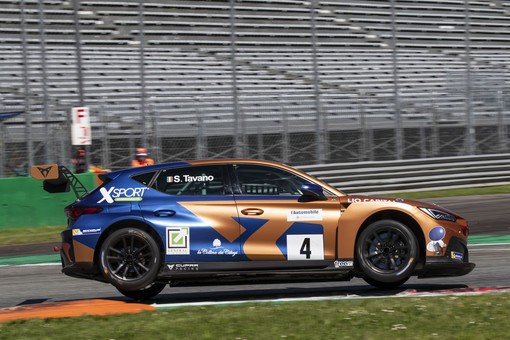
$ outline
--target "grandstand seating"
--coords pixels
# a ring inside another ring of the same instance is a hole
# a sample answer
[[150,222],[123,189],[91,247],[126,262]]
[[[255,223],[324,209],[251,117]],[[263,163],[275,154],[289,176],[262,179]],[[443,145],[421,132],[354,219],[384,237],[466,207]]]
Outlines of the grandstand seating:
[[[395,124],[395,84],[398,88],[398,107],[404,128],[416,128],[439,124],[462,125],[466,123],[466,78],[471,77],[473,125],[497,125],[500,112],[507,112],[510,102],[504,99],[509,79],[510,55],[510,1],[488,0],[469,1],[468,17],[464,0],[395,0],[395,17],[388,0],[315,1],[315,41],[311,28],[311,1],[271,0],[236,0],[233,12],[228,1],[200,0],[154,0],[144,3],[141,17],[139,0],[79,0],[80,56],[78,60],[77,53],[73,2],[50,0],[0,0],[0,104],[8,108],[25,109],[26,102],[20,98],[24,88],[24,51],[27,57],[31,121],[43,121],[42,102],[48,99],[52,104],[52,119],[67,120],[68,108],[79,105],[78,61],[81,66],[84,104],[92,108],[94,133],[115,135],[140,134],[150,125],[140,121],[142,110],[158,124],[160,137],[193,137],[204,127],[209,135],[233,135],[236,130],[234,123],[240,116],[244,133],[314,132],[319,104],[328,131],[356,130],[362,127],[392,129]],[[466,72],[466,39],[469,43],[470,73]],[[40,2],[44,8],[44,32],[40,31]],[[41,32],[45,37],[44,65],[42,59]],[[25,134],[13,132],[9,136],[21,141]],[[25,121],[24,115],[11,119],[13,123]],[[21,8],[24,3],[25,10],[23,31]],[[46,68],[46,80],[42,79],[42,67]],[[234,68],[237,91],[233,91]],[[139,33],[143,19],[143,36]],[[28,43],[23,48],[23,35]],[[141,52],[145,63],[141,68]]]

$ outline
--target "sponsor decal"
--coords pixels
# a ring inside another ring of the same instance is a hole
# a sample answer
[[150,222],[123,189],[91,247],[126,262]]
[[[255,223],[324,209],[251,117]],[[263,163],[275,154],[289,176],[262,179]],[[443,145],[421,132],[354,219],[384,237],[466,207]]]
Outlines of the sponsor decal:
[[351,260],[335,260],[334,263],[334,267],[336,268],[353,267],[353,261]]
[[311,234],[309,235],[286,235],[287,245],[287,260],[324,260],[324,251],[323,234]]
[[322,209],[306,209],[302,210],[291,210],[287,212],[287,221],[321,221],[323,220],[322,213]]
[[199,264],[182,264],[179,263],[175,264],[167,264],[167,268],[171,271],[195,271],[199,270]]
[[197,176],[185,175],[176,175],[174,176],[168,176],[167,179],[167,183],[179,183],[183,182],[187,183],[190,182],[209,182],[214,180],[214,176],[210,175],[201,175]]
[[166,245],[167,243],[166,252],[167,255],[190,255],[190,240],[189,227],[167,227],[166,230]]
[[442,240],[446,234],[446,232],[444,228],[440,226],[435,226],[437,227],[432,228],[429,233],[428,236],[431,241],[427,244],[427,250],[431,252],[438,252],[443,250],[441,249],[447,245],[442,241]]
[[433,241],[439,241],[443,239],[446,233],[445,229],[444,228],[440,226],[437,226],[430,230],[429,235],[429,239]]
[[96,203],[102,203],[104,200],[108,203],[112,203],[115,201],[141,201],[144,194],[146,190],[150,189],[145,187],[137,188],[119,188],[111,187],[108,191],[104,187],[99,190],[103,197]]
[[218,239],[213,240],[213,244],[212,248],[206,249],[208,248],[203,248],[197,251],[197,255],[225,255],[234,257],[235,256],[239,253],[238,251],[234,251],[230,249],[225,248],[221,246],[222,242]]
[[462,253],[454,252],[456,251],[451,251],[451,258],[456,260],[460,260],[462,261],[464,256],[463,255]]
[[98,234],[101,232],[101,228],[82,228],[80,229],[73,229],[72,232],[73,236],[77,236],[89,234]]
[[36,168],[40,171],[40,172],[43,177],[45,178],[47,177],[49,173],[52,168],[52,166],[50,166],[45,168],[39,167]]
[[396,202],[400,203],[404,202],[404,199],[398,198],[393,199],[377,198],[348,198],[348,203],[358,203],[377,202],[388,202],[392,203]]

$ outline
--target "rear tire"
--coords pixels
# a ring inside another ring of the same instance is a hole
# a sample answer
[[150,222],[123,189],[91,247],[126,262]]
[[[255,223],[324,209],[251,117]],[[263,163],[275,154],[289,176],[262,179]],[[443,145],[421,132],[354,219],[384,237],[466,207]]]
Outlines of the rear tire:
[[361,233],[356,244],[356,256],[358,264],[365,276],[365,281],[374,286],[385,289],[395,288],[401,285],[407,281],[411,275],[418,261],[419,251],[419,247],[417,239],[411,229],[402,223],[392,220],[380,220],[371,224],[365,229]]
[[125,228],[116,231],[109,235],[101,246],[99,264],[100,269],[105,278],[118,289],[124,291],[142,291],[153,285],[159,271],[161,264],[161,253],[157,243],[151,235],[141,229],[135,228]]
[[118,291],[127,297],[137,300],[145,300],[150,299],[155,296],[159,294],[166,286],[166,284],[164,283],[154,283],[140,290],[131,291],[123,290],[124,289],[117,288]]

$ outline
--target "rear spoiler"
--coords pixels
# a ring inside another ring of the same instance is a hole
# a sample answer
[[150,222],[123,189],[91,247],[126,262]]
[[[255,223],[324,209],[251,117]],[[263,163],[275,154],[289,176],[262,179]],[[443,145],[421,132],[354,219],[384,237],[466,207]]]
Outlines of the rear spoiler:
[[69,192],[71,187],[72,188],[78,200],[79,199],[89,192],[88,191],[75,175],[68,169],[64,166],[60,166],[56,164],[50,165],[35,165],[30,168],[30,176],[37,180],[43,180],[43,189],[50,193],[54,193]]

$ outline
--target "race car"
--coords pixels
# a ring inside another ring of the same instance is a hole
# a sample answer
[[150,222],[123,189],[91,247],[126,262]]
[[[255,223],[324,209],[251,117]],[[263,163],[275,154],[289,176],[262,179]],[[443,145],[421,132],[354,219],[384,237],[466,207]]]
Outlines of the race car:
[[148,299],[160,293],[166,285],[204,284],[237,280],[348,280],[356,276],[379,288],[388,289],[400,286],[412,276],[425,277],[458,276],[471,272],[476,265],[469,262],[467,243],[469,229],[466,220],[451,211],[426,203],[396,198],[348,195],[313,177],[286,165],[268,161],[235,159],[177,162],[122,170],[98,175],[103,183],[89,193],[65,167],[56,165],[32,167],[32,176],[44,180],[44,188],[51,192],[63,192],[72,187],[79,199],[65,208],[69,226],[62,233],[61,259],[64,273],[73,277],[85,278],[112,283],[123,295],[136,299]]

